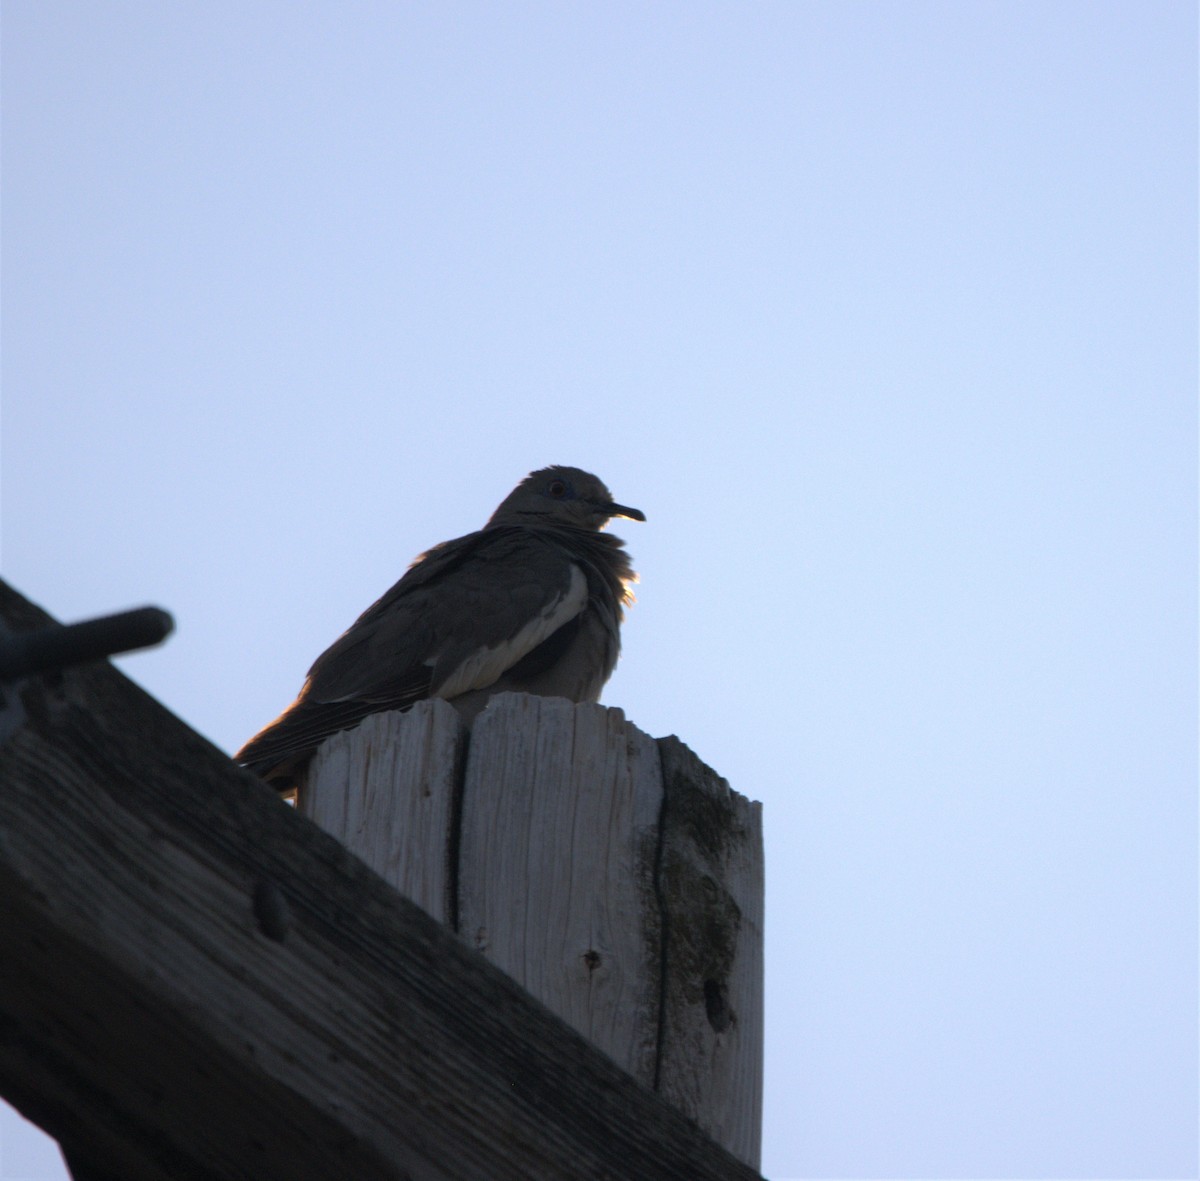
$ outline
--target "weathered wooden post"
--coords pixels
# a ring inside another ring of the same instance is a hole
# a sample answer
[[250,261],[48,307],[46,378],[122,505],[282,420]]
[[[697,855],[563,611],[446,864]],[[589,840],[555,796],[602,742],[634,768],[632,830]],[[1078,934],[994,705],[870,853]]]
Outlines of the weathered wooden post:
[[[482,904],[489,924],[484,956],[391,887],[340,843],[281,804],[276,791],[245,771],[103,661],[39,671],[30,654],[62,653],[65,629],[0,581],[0,1094],[59,1140],[77,1173],[136,1181],[327,1181],[331,1177],[370,1181],[748,1181],[756,1174],[680,1114],[692,1089],[735,1061],[729,1031],[749,1028],[735,980],[749,930],[748,912],[718,880],[742,837],[723,842],[707,814],[730,807],[727,787],[701,772],[678,799],[674,788],[699,766],[673,739],[659,744],[663,817],[653,856],[658,905],[647,917],[629,907],[638,890],[592,897],[576,872],[586,846],[610,844],[620,865],[619,834],[641,831],[640,774],[621,770],[621,741],[655,750],[614,711],[514,699],[509,706],[542,719],[529,731],[490,720],[466,748],[454,714],[439,702],[418,707],[375,753],[408,785],[391,822],[448,837],[439,854],[391,859],[391,876],[404,883],[404,861],[429,868],[412,879],[453,915]],[[564,945],[579,936],[584,971],[568,945],[565,992],[579,980],[604,1002],[594,1037],[608,1036],[609,1053],[602,1052],[486,959],[499,949]],[[655,940],[664,969],[652,1094],[608,1055],[638,1049],[643,1013],[628,1021],[623,997],[647,995],[642,983],[622,974],[630,927]],[[512,891],[466,903],[486,882],[461,870],[471,843],[520,848],[499,824],[531,834]],[[373,799],[355,791],[375,779],[351,767],[370,746],[365,730],[341,767],[342,817],[358,828]],[[466,830],[470,794],[485,798],[493,781],[519,803],[507,819],[485,815],[475,837]],[[543,759],[551,734],[586,790],[570,822],[560,780]],[[533,907],[538,876],[547,874],[585,904]],[[596,806],[593,787],[612,770],[612,805],[626,801],[617,821]],[[510,928],[536,912],[530,923],[568,922],[558,939]],[[504,742],[510,763],[484,758],[487,740]],[[674,906],[682,893],[696,909],[681,921]],[[756,1073],[733,1095],[757,1097]],[[698,1117],[722,1135],[711,1106]],[[378,717],[365,725],[386,730],[398,720]],[[532,757],[533,778],[511,774]]]
[[451,928],[643,1083],[658,1092],[735,1155],[757,1168],[761,1136],[763,871],[760,806],[737,794],[675,737],[655,741],[629,723],[619,709],[519,694],[495,696],[467,734],[454,709],[441,700],[423,701],[404,713],[379,714],[327,741],[314,759],[297,805],[400,890]]

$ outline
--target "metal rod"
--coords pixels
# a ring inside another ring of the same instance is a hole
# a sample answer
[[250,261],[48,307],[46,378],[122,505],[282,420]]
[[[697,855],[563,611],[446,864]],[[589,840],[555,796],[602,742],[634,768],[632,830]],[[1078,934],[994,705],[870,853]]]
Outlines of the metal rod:
[[158,607],[144,607],[69,625],[60,625],[23,633],[10,634],[0,639],[0,680],[12,680],[33,674],[62,668],[157,644],[166,638],[175,627],[170,613]]

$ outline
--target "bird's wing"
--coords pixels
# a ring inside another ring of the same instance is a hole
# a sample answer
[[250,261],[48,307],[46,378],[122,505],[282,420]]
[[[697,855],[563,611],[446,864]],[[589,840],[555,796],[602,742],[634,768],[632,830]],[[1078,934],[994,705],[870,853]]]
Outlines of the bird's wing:
[[485,688],[586,607],[587,578],[565,549],[552,539],[526,527],[485,530],[441,545],[414,564],[408,573],[313,664],[304,696],[312,700],[335,702],[361,697],[389,701],[413,693],[450,698],[473,689]]
[[370,608],[315,662],[296,703],[237,752],[236,759],[260,769],[311,748],[330,735],[354,725],[373,712],[402,708],[431,695],[448,698],[487,687],[585,609],[588,599],[587,577],[561,542],[534,529],[501,527],[484,530],[438,546],[417,560],[401,580]]

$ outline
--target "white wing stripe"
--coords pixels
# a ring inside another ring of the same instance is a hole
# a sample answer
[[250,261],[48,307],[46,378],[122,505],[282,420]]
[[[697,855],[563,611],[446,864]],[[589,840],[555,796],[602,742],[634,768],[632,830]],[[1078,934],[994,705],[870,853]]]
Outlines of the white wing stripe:
[[531,619],[511,638],[495,647],[481,649],[467,658],[433,692],[438,698],[451,699],[469,691],[488,687],[554,632],[581,612],[586,605],[588,594],[587,580],[581,569],[572,563],[569,587],[565,592],[547,604],[541,613]]

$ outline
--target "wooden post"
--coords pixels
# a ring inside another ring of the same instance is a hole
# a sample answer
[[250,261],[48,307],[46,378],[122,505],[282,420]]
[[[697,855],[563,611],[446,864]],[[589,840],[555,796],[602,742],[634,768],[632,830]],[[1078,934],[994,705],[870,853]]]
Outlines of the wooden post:
[[391,883],[447,925],[645,1085],[656,1090],[736,1156],[757,1168],[761,1136],[763,875],[760,806],[738,795],[676,738],[655,741],[626,721],[620,709],[517,694],[495,697],[467,735],[453,709],[442,701],[423,702],[405,713],[380,715],[324,744],[315,758],[298,805]]
[[[134,1181],[320,1181],[344,1177],[365,1181],[750,1181],[755,1174],[450,931],[383,881],[356,857],[103,661],[0,685],[0,1094],[58,1139],[86,1175]],[[47,627],[54,621],[0,581],[0,635]]]

